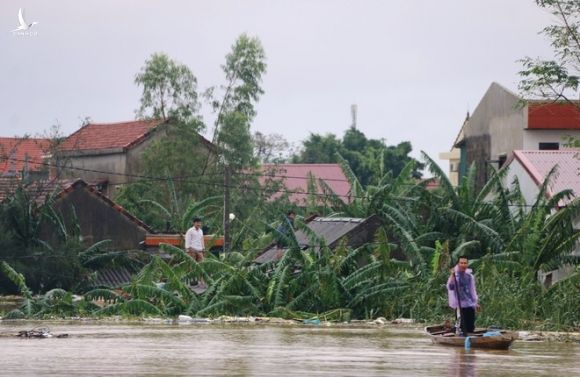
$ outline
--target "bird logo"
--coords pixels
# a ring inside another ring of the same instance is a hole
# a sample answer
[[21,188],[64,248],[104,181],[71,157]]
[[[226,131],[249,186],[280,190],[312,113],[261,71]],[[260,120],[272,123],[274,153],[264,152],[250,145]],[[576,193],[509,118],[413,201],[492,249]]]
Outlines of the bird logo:
[[18,14],[18,18],[19,24],[17,28],[11,31],[14,32],[21,32],[26,31],[33,27],[35,25],[39,23],[37,22],[27,23],[24,18],[23,11],[22,7],[21,9],[20,7]]

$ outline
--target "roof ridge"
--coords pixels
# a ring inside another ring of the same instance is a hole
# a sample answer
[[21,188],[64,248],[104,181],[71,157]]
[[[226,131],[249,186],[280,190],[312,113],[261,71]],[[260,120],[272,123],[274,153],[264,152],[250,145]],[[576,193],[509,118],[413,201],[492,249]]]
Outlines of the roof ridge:
[[134,123],[141,122],[152,123],[159,122],[159,124],[165,122],[161,119],[136,119],[134,120],[129,121],[113,122],[106,122],[100,123],[102,122],[95,123],[97,122],[92,122],[88,123],[82,127],[81,128],[91,125],[96,126],[101,126],[120,125]]

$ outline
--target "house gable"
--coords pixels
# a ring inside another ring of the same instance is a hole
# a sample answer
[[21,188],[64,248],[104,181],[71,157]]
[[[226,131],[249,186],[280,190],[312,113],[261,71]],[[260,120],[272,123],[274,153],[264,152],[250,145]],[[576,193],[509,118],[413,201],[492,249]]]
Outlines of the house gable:
[[[151,228],[94,188],[81,180],[77,180],[57,195],[54,199],[53,207],[62,217],[68,226],[72,226],[76,220],[80,228],[82,239],[89,245],[109,238],[113,243],[109,246],[116,250],[126,250],[137,249],[147,233],[154,232]],[[46,226],[43,232],[46,239],[56,242],[55,238],[52,234],[51,226]]]

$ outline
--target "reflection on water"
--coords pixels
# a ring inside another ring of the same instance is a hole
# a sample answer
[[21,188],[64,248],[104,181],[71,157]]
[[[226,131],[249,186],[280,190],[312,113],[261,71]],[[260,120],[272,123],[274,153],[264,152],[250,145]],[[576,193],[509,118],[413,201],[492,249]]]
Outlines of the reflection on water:
[[473,352],[469,351],[460,348],[455,350],[451,359],[448,364],[448,377],[472,377],[476,376],[476,366],[477,360],[476,356]]
[[580,346],[576,344],[516,342],[510,351],[469,350],[433,345],[420,329],[384,328],[290,327],[257,325],[127,325],[64,323],[48,324],[54,334],[68,333],[71,337],[63,339],[22,339],[11,336],[21,330],[29,330],[39,323],[0,321],[0,376],[179,376],[198,375],[243,376],[295,375],[312,376],[531,376],[580,375],[578,361]]

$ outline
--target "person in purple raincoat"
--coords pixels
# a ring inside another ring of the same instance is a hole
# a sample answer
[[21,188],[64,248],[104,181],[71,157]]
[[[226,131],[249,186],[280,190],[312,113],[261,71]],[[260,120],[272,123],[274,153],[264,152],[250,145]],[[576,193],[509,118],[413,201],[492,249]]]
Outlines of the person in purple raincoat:
[[475,329],[475,312],[480,310],[475,284],[475,278],[472,273],[472,270],[468,268],[468,258],[465,256],[460,256],[457,264],[452,270],[447,283],[449,306],[454,309],[458,309],[458,302],[457,298],[459,297],[460,303],[459,308],[461,309],[460,314],[461,321],[460,326],[463,334],[473,333]]

